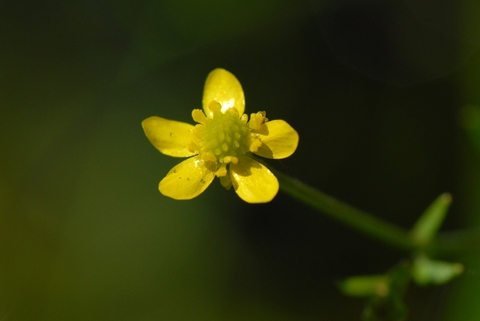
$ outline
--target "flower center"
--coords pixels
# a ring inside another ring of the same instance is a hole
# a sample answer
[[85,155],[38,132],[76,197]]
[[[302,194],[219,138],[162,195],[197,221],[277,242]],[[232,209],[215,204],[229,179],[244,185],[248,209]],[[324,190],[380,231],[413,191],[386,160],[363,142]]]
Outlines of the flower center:
[[265,112],[260,112],[251,115],[250,122],[247,123],[249,117],[245,114],[240,116],[236,108],[230,108],[223,112],[221,110],[221,106],[217,101],[212,101],[208,108],[210,117],[206,117],[202,110],[197,109],[193,110],[192,115],[193,119],[198,123],[193,132],[195,139],[191,141],[188,147],[190,151],[198,153],[207,168],[215,172],[215,175],[219,177],[222,185],[228,189],[231,185],[227,167],[229,163],[237,164],[239,161],[239,156],[249,152],[256,153],[262,144],[258,131],[267,120],[265,117]]
[[238,111],[234,108],[230,108],[224,114],[219,109],[213,108],[213,118],[205,118],[202,124],[197,125],[195,130],[199,141],[200,154],[202,159],[222,163],[228,163],[232,162],[236,163],[238,160],[237,156],[242,155],[248,152],[251,141],[251,129],[247,124],[247,117],[239,117]]

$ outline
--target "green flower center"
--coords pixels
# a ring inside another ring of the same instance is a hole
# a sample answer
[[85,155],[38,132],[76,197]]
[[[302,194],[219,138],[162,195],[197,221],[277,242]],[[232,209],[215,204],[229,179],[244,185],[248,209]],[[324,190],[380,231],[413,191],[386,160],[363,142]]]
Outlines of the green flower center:
[[209,117],[206,117],[202,110],[197,109],[193,110],[192,115],[193,119],[198,123],[195,127],[194,132],[194,139],[188,146],[189,150],[198,154],[207,168],[215,172],[215,175],[219,177],[222,185],[228,189],[231,185],[231,180],[227,174],[230,163],[237,164],[240,156],[249,152],[256,153],[262,144],[258,131],[266,121],[265,112],[260,112],[252,114],[249,122],[246,113],[240,116],[236,108],[230,108],[223,112],[221,110],[221,106],[217,101],[212,101],[208,108]]
[[235,158],[248,152],[251,139],[251,129],[246,123],[246,117],[240,117],[235,108],[230,108],[224,114],[219,110],[213,112],[213,118],[206,118],[203,124],[197,125],[196,130],[199,141],[200,153],[205,160],[217,161],[223,163],[236,162]]

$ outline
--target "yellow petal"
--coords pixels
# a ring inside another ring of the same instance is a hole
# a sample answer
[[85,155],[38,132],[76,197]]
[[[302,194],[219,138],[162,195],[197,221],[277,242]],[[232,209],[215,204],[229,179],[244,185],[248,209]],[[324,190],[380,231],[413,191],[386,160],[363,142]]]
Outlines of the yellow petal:
[[219,68],[212,71],[208,76],[205,83],[203,98],[203,108],[207,116],[211,118],[213,117],[213,113],[209,108],[211,101],[217,101],[222,106],[221,111],[223,112],[232,107],[236,108],[240,116],[244,113],[245,105],[245,100],[243,90],[240,83],[234,75],[226,70]]
[[249,203],[265,203],[271,201],[277,193],[279,189],[279,184],[277,178],[262,164],[248,157],[242,156],[237,164],[230,163],[230,172],[234,189],[241,199]]
[[184,161],[172,168],[165,178],[159,183],[159,191],[164,195],[179,200],[186,200],[191,199],[199,195],[208,187],[215,177],[213,172],[209,170],[205,167],[204,162],[199,156],[195,156]]
[[178,157],[188,157],[197,154],[188,150],[188,146],[192,139],[192,134],[194,126],[190,124],[166,119],[157,116],[153,116],[146,119],[142,122],[142,126],[147,137],[152,144],[161,152],[169,156]]
[[255,153],[260,156],[273,159],[280,159],[288,157],[294,153],[298,145],[299,139],[299,135],[289,124],[282,120],[275,120],[264,123],[257,132],[260,136],[262,144]]

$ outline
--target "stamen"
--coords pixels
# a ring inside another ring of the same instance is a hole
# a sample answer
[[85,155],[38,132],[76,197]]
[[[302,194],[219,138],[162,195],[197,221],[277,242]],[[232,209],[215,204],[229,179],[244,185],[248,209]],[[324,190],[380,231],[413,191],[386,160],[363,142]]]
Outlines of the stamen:
[[202,139],[202,132],[204,131],[205,127],[205,125],[203,124],[198,124],[194,126],[193,134],[194,136],[199,139]]
[[245,114],[243,114],[240,119],[240,121],[244,124],[246,124],[248,120],[248,116]]
[[213,153],[209,152],[206,152],[201,154],[201,159],[205,161],[217,162],[217,159]]
[[228,191],[231,188],[232,184],[231,180],[230,175],[220,176],[220,181],[221,185],[227,189]]
[[257,138],[255,139],[254,139],[249,148],[250,152],[254,152],[253,153],[257,152],[259,148],[262,144],[261,140]]
[[223,162],[226,163],[230,163],[237,164],[238,162],[238,158],[233,156],[226,156],[225,158],[224,156]]
[[215,114],[221,111],[221,106],[219,102],[215,101],[211,101],[208,106],[210,110],[213,114]]
[[192,117],[194,121],[201,124],[205,124],[206,122],[206,117],[202,110],[198,109],[194,109],[192,112]]
[[235,108],[232,107],[226,110],[226,112],[228,112],[235,115],[235,116],[239,117],[238,110]]
[[218,177],[226,176],[227,174],[226,164],[222,164],[220,168],[216,171],[215,175]]
[[196,152],[198,153],[200,151],[200,147],[195,142],[191,141],[189,143],[188,141],[187,148],[188,150],[193,153]]
[[260,129],[261,126],[265,121],[266,112],[263,111],[263,112],[252,113],[250,117],[249,126],[251,129],[256,130]]

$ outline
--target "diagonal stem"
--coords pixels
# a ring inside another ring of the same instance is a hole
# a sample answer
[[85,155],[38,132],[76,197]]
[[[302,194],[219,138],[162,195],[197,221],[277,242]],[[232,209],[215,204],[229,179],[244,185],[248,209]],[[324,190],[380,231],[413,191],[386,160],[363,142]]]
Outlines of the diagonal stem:
[[326,214],[332,218],[345,224],[372,237],[385,242],[396,248],[410,252],[418,248],[410,237],[408,231],[375,217],[368,213],[355,208],[315,189],[300,181],[290,177],[275,169],[269,166],[269,168],[279,180],[281,190],[298,200]]
[[[360,232],[371,237],[384,242],[395,248],[408,252],[419,252],[435,254],[454,254],[459,252],[474,251],[480,251],[480,228],[474,229],[465,229],[457,231],[439,233],[435,239],[428,244],[417,244],[413,239],[409,231],[378,218],[367,212],[357,209],[330,196],[300,181],[285,174],[269,165],[267,166],[279,180],[281,190],[297,200]],[[253,157],[260,162],[264,163],[262,159]]]

